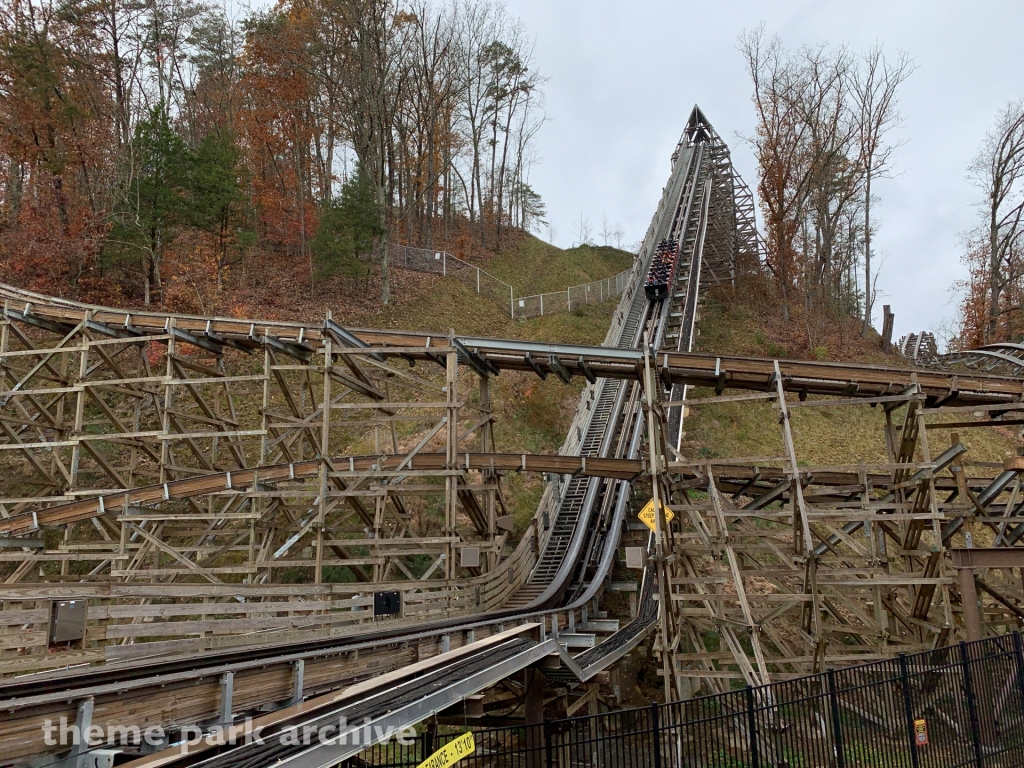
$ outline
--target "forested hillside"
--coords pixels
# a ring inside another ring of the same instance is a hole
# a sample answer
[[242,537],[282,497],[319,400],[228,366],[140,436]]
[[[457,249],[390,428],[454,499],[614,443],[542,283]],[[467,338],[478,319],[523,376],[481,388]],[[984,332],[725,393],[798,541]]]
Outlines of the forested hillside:
[[[0,8],[0,267],[9,282],[66,296],[198,310],[231,303],[220,294],[241,275],[286,272],[310,285],[336,272],[365,278],[371,250],[386,259],[388,241],[447,248],[459,256],[502,248],[512,230],[525,231],[544,214],[540,198],[529,186],[533,137],[542,122],[542,77],[535,69],[528,34],[501,6],[484,0],[291,0],[235,18],[215,3],[196,0],[13,0]],[[390,303],[389,271],[375,285],[382,304]]]

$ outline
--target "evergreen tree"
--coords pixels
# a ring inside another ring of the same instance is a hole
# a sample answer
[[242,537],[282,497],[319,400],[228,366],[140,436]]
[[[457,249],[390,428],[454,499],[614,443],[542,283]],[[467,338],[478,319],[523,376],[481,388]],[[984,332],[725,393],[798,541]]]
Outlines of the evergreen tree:
[[339,194],[321,208],[319,226],[312,247],[319,276],[328,276],[340,270],[353,279],[365,276],[367,269],[366,261],[384,230],[383,218],[374,193],[372,183],[359,163],[355,173],[344,183]]
[[149,304],[160,293],[161,281],[160,267],[163,253],[173,236],[172,227],[183,220],[186,209],[185,190],[188,180],[190,158],[183,140],[173,128],[165,105],[159,104],[151,109],[146,118],[137,124],[127,155],[126,181],[123,187],[110,240],[116,258],[126,253],[141,254],[145,303]]
[[190,161],[187,201],[187,219],[191,225],[213,236],[217,243],[217,289],[222,289],[224,272],[231,263],[229,256],[233,248],[239,244],[239,236],[247,234],[241,229],[244,221],[246,199],[240,185],[240,152],[231,133],[226,130],[215,130],[205,136]]

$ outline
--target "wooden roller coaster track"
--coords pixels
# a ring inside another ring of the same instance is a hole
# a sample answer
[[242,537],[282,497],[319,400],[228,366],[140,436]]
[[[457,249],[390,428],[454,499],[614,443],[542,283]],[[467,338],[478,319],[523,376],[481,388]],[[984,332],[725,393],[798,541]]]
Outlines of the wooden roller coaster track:
[[[654,647],[669,695],[686,697],[701,685],[722,691],[734,679],[751,684],[949,643],[968,630],[949,550],[977,546],[1015,549],[1024,535],[1023,459],[1009,455],[1001,465],[974,461],[958,434],[975,429],[1018,430],[1024,423],[1024,387],[1011,350],[987,350],[926,368],[693,354],[701,286],[731,281],[758,261],[751,198],[732,171],[726,146],[696,109],[673,161],[673,172],[603,347],[342,327],[329,316],[311,323],[195,316],[90,306],[2,285],[0,331],[0,669],[6,677],[76,666],[80,669],[0,682],[0,738],[12,746],[0,763],[34,754],[43,717],[81,716],[83,700],[95,721],[195,723],[223,714],[224,699],[246,711],[325,691],[524,627],[537,641],[502,645],[501,675],[558,647],[563,661],[548,676],[581,686],[656,631]],[[558,455],[500,452],[492,379],[507,371],[585,383],[573,424]],[[757,409],[779,446],[771,456],[702,458],[683,455],[680,436],[693,411],[726,407]],[[809,467],[799,459],[803,413],[862,408],[877,414],[878,456],[841,466]],[[1024,616],[1020,576],[1004,565],[979,574],[980,620],[990,633],[1019,625]],[[641,287],[654,246],[668,236],[681,242],[676,280],[663,302],[648,303]],[[543,497],[530,519],[508,501],[507,477],[522,472],[545,475]],[[83,636],[54,640],[55,605],[84,600]],[[599,619],[601,596],[613,587],[637,590],[631,615]],[[636,535],[635,511],[652,496],[664,502],[654,537]],[[643,576],[631,580],[620,554],[626,545],[643,550]],[[398,593],[398,613],[377,609],[381,593]]]

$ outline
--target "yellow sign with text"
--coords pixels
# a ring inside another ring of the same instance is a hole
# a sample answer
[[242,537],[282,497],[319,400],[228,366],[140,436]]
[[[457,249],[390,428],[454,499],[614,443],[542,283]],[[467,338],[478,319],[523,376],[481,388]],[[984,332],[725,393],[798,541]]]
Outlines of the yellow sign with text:
[[473,735],[470,731],[450,742],[434,753],[426,760],[416,768],[448,768],[475,751],[475,743]]
[[[654,500],[652,498],[638,514],[640,521],[647,525],[652,532],[656,532],[656,516]],[[664,510],[665,522],[667,523],[674,519],[674,513],[667,507],[662,504],[662,509]]]

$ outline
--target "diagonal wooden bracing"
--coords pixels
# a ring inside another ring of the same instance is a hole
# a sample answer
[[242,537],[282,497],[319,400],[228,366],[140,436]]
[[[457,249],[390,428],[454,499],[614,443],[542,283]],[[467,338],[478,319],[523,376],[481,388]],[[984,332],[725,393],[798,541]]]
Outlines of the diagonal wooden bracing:
[[[887,462],[833,467],[806,467],[797,459],[791,415],[796,408],[862,409],[855,401],[834,399],[788,402],[782,387],[769,396],[779,431],[779,455],[759,457],[741,469],[734,459],[666,462],[674,519],[668,529],[672,555],[667,593],[673,625],[670,642],[660,650],[669,656],[673,683],[684,696],[701,684],[723,691],[734,678],[752,685],[822,669],[942,646],[965,635],[963,612],[947,550],[1003,543],[1021,509],[1019,487],[1024,462],[1012,457],[999,467],[971,462],[957,430],[993,428],[991,416],[973,408],[930,407],[917,387],[907,387],[901,395],[866,401],[885,410],[878,423],[887,443]],[[1020,626],[1020,576],[1006,569],[984,574],[983,587],[994,587],[981,602],[988,631],[1006,631]],[[737,399],[734,395],[689,401],[689,408],[712,408]],[[933,441],[940,435],[951,442],[939,446]]]
[[[629,622],[577,659],[547,673],[570,686],[588,680],[651,636],[669,698],[691,696],[701,685],[721,690],[741,680],[751,684],[944,644],[964,636],[964,591],[981,594],[980,614],[989,632],[1021,624],[1021,581],[1006,568],[980,569],[974,590],[950,577],[949,548],[1016,546],[1024,536],[1019,458],[997,465],[974,462],[955,431],[1022,425],[1024,382],[974,369],[960,371],[692,354],[700,285],[731,282],[760,258],[751,196],[731,168],[728,149],[696,109],[673,162],[673,175],[603,347],[344,328],[330,318],[311,323],[191,316],[92,307],[0,286],[5,305],[0,332],[0,652],[5,674],[94,661],[188,653],[195,664],[210,649],[245,646],[254,657],[306,641],[361,644],[382,668],[502,629],[503,623],[537,622],[566,645],[609,623],[593,612],[622,604],[603,595],[606,586],[628,584],[619,551],[628,504],[665,500],[675,519],[659,516]],[[498,454],[490,379],[505,369],[588,382],[562,455]],[[775,408],[763,429],[778,436],[776,451],[753,459],[689,457],[678,430],[686,411],[745,401]],[[800,460],[799,408],[878,408],[884,460],[818,468]],[[683,243],[686,278],[673,287],[669,303],[648,305],[641,287],[646,261],[668,222]],[[88,601],[88,633],[84,642],[52,648],[45,635],[52,602],[64,598]],[[532,521],[514,523],[501,487],[510,472],[544,472],[550,477]],[[209,699],[191,711],[184,696],[156,715],[144,705],[133,716],[191,723],[211,717],[224,700]],[[377,616],[374,592],[400,592],[400,616]],[[716,396],[686,399],[687,387],[707,387]],[[364,675],[354,651],[344,675]],[[251,706],[280,700],[260,691]]]
[[[5,582],[165,584],[168,593],[187,597],[193,584],[255,586],[286,582],[404,584],[406,615],[482,607],[519,583],[529,566],[529,549],[516,555],[500,489],[502,474],[526,467],[479,460],[479,449],[493,457],[494,431],[486,368],[475,371],[448,337],[429,342],[428,362],[413,368],[399,357],[375,354],[328,318],[313,344],[299,334],[283,339],[253,323],[245,338],[228,339],[211,330],[183,329],[172,315],[157,332],[141,333],[127,313],[121,326],[99,323],[89,309],[74,324],[7,307],[1,324],[0,470],[6,478],[0,497],[0,522],[13,532],[27,519],[43,547],[0,549],[0,574]],[[168,631],[132,620],[130,632],[114,621],[101,622],[86,639],[118,643]],[[0,643],[0,654],[20,656],[19,668],[54,662],[43,637],[32,642]],[[46,517],[83,497],[95,512],[62,522],[55,538]],[[175,493],[180,484],[226,477],[220,493]],[[158,498],[110,497],[111,492],[148,487],[157,489]],[[470,599],[454,599],[453,585],[476,580]],[[352,586],[346,594],[365,602],[365,587]],[[259,469],[287,464],[290,477]],[[366,616],[364,602],[342,606]]]
[[[5,305],[0,325],[0,574],[5,583],[0,652],[12,673],[86,656],[129,654],[134,643],[158,653],[203,647],[253,631],[335,633],[375,621],[372,591],[400,591],[406,623],[600,594],[619,537],[625,500],[667,499],[677,516],[656,535],[654,565],[663,604],[659,622],[662,672],[680,696],[693,689],[687,681],[765,680],[945,642],[961,633],[960,607],[944,552],[974,543],[1014,546],[1023,536],[1019,468],[972,465],[956,438],[946,447],[950,418],[966,429],[1019,426],[1024,382],[981,372],[692,354],[700,285],[731,282],[760,258],[751,196],[731,167],[728,148],[696,108],[673,160],[673,174],[603,348],[372,329],[352,332],[332,321],[296,322],[193,316],[94,307],[0,286]],[[511,457],[497,453],[490,379],[504,369],[589,382],[564,451],[579,452],[598,406],[620,414],[592,435],[586,457]],[[720,462],[686,456],[677,433],[682,409],[758,398],[774,403],[779,448],[772,456]],[[882,406],[886,462],[827,468],[803,465],[791,417],[800,408],[866,406]],[[660,237],[679,235],[690,275],[652,312],[641,288],[647,258]],[[51,600],[64,596],[90,598],[89,634],[80,647],[49,654],[42,631]],[[551,476],[532,521],[514,526],[501,478],[512,471],[543,471]],[[994,628],[1016,620],[1017,581],[999,573],[982,575],[983,614]],[[544,550],[563,548],[543,562],[550,579],[520,590]],[[639,465],[598,466],[605,441],[617,456],[644,456]],[[553,536],[562,506],[582,521]],[[717,397],[685,401],[691,386],[709,387]],[[648,444],[633,452],[642,432]]]
[[[254,590],[290,581],[329,586],[344,612],[300,609],[298,626],[326,627],[367,620],[367,587],[401,586],[408,619],[495,607],[525,579],[537,553],[529,530],[512,546],[500,478],[537,458],[496,455],[489,378],[498,353],[482,356],[444,336],[377,353],[327,319],[315,341],[252,322],[245,337],[178,328],[177,316],[143,336],[127,314],[120,326],[96,322],[93,310],[65,321],[8,308],[2,327],[3,382],[0,457],[6,477],[0,531],[41,538],[42,547],[3,549],[0,558],[9,587],[42,581],[74,594],[90,583],[148,584],[186,601],[201,585]],[[667,490],[678,516],[669,528],[671,626],[665,643],[677,692],[686,693],[689,680],[722,681],[736,676],[752,682],[943,643],[960,632],[959,596],[943,552],[974,537],[1004,545],[1018,543],[1024,528],[1012,522],[1022,504],[1016,470],[986,478],[970,471],[959,451],[929,445],[929,424],[954,418],[965,426],[1014,424],[1016,395],[1001,378],[971,385],[996,403],[965,406],[938,391],[962,393],[959,381],[936,385],[936,371],[863,389],[873,370],[823,369],[821,389],[843,396],[830,407],[882,406],[888,464],[830,471],[802,468],[793,441],[790,412],[822,401],[797,401],[788,395],[815,389],[814,378],[779,360],[765,379],[729,383],[765,392],[687,401],[695,409],[738,397],[768,399],[777,408],[780,452],[746,469],[690,461],[663,444]],[[157,638],[171,645],[240,625],[240,617],[187,621],[171,630],[147,621],[114,617],[96,621],[93,648]],[[1010,608],[1020,585],[999,573],[983,577],[986,615],[993,622],[1017,620]],[[648,363],[660,383],[711,378],[700,371],[674,373],[672,358],[655,354]],[[37,630],[33,642],[4,645],[26,670],[46,647]],[[743,366],[716,359],[717,380]],[[200,493],[178,493],[180,483],[213,483]],[[560,357],[560,370],[602,365]],[[114,601],[123,607],[152,605],[153,596]],[[15,613],[41,604],[15,600]],[[840,370],[852,380],[832,386]]]

